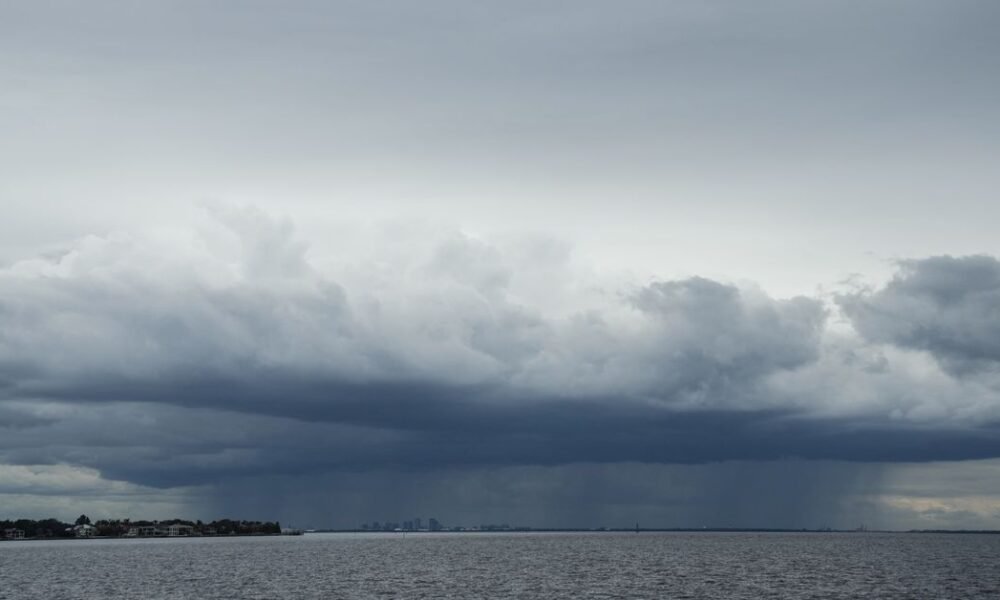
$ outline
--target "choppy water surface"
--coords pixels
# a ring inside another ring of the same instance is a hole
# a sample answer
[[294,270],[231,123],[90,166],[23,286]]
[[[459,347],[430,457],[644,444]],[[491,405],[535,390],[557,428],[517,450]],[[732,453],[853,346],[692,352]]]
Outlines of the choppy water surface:
[[387,598],[697,598],[1000,598],[1000,535],[890,534],[613,533],[539,534],[316,534],[296,537],[0,542],[0,599],[195,598],[216,599]]

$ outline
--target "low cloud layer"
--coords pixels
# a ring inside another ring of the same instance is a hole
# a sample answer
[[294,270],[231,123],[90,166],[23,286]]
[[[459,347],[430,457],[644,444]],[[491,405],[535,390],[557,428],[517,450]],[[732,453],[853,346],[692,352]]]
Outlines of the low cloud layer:
[[213,220],[193,233],[117,234],[81,239],[58,252],[13,263],[0,271],[0,462],[9,465],[65,465],[146,489],[200,486],[260,477],[488,469],[551,468],[575,464],[679,464],[796,459],[870,462],[915,462],[1000,458],[1000,389],[996,375],[1000,263],[992,257],[938,257],[901,263],[898,275],[884,286],[839,296],[835,305],[818,298],[773,298],[760,288],[701,278],[643,281],[597,272],[556,241],[528,237],[488,241],[448,230],[388,227],[380,231],[380,243],[344,256],[314,256],[291,224],[250,209],[216,208]]

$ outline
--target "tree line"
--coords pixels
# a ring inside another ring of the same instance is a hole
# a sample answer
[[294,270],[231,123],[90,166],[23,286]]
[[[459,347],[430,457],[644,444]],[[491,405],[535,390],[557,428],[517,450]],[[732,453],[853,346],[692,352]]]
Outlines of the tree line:
[[93,528],[92,535],[103,537],[120,537],[126,535],[131,528],[152,526],[165,528],[174,525],[185,525],[191,527],[193,532],[200,535],[260,535],[281,533],[280,523],[276,522],[221,519],[208,522],[197,520],[172,519],[157,521],[122,519],[103,519],[92,522],[86,515],[82,515],[73,523],[67,523],[54,518],[35,520],[28,519],[0,520],[0,540],[8,530],[21,530],[24,538],[67,538],[77,536],[75,526],[89,525]]

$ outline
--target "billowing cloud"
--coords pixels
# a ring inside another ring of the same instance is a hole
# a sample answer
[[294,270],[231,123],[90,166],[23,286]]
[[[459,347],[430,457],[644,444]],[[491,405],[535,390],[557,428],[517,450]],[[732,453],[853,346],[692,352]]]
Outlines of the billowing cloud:
[[995,371],[1000,363],[1000,261],[988,255],[961,257],[942,256],[901,262],[898,275],[882,289],[840,297],[840,304],[859,332],[869,340],[929,352],[949,371],[959,375],[988,370]]
[[[233,259],[193,243],[180,257],[128,236],[89,237],[60,256],[19,262],[3,272],[1,354],[7,397],[55,397],[70,400],[157,401],[295,416],[299,410],[322,411],[354,397],[415,393],[445,399],[477,389],[480,396],[652,399],[670,406],[733,407],[765,375],[815,360],[824,316],[820,303],[810,299],[774,300],[761,292],[697,278],[588,294],[606,296],[584,308],[535,308],[524,298],[533,294],[567,295],[567,289],[547,289],[551,282],[528,281],[543,288],[522,290],[511,278],[532,272],[531,256],[511,258],[485,242],[458,235],[431,245],[427,255],[403,264],[367,264],[357,269],[380,269],[378,273],[323,274],[306,263],[301,243],[287,236],[287,223],[261,224],[262,215],[249,211],[226,220],[238,251]],[[279,402],[269,399],[291,385],[302,389]]]
[[[577,279],[569,255],[539,241],[517,242],[515,250],[451,231],[417,241],[389,261],[369,257],[323,270],[290,226],[255,209],[215,208],[216,228],[167,251],[164,239],[120,234],[83,239],[59,255],[20,261],[0,273],[0,361],[4,375],[3,406],[9,431],[0,450],[8,461],[80,464],[147,485],[171,485],[209,481],[222,472],[277,471],[626,461],[692,463],[730,459],[821,458],[877,461],[1000,456],[1000,443],[982,418],[929,427],[918,411],[900,412],[891,395],[878,392],[913,381],[904,361],[874,371],[856,360],[866,347],[856,340],[840,348],[825,330],[826,308],[810,298],[775,299],[756,288],[697,278],[608,287],[592,274]],[[864,314],[858,329],[872,338],[872,306],[898,301],[904,290],[928,288],[913,282],[916,264],[875,295],[851,297],[847,314]],[[845,406],[844,391],[825,384],[830,379],[855,380],[872,402]],[[944,328],[956,318],[925,313],[918,317]],[[575,297],[569,305],[531,301],[545,295]],[[910,338],[890,337],[904,347]]]

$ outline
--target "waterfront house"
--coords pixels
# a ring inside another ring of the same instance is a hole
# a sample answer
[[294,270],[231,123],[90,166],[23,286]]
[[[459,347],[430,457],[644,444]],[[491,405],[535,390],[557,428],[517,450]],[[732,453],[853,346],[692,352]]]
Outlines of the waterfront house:
[[80,538],[88,538],[93,537],[97,535],[97,528],[89,524],[82,524],[71,527],[75,537]]
[[167,531],[167,536],[171,537],[188,536],[194,535],[194,529],[191,525],[177,524],[168,526]]
[[181,524],[174,524],[167,526],[160,525],[138,526],[131,527],[125,535],[125,537],[185,537],[198,535],[194,527],[189,525]]
[[166,535],[165,531],[155,526],[135,526],[130,528],[125,537],[160,537]]

